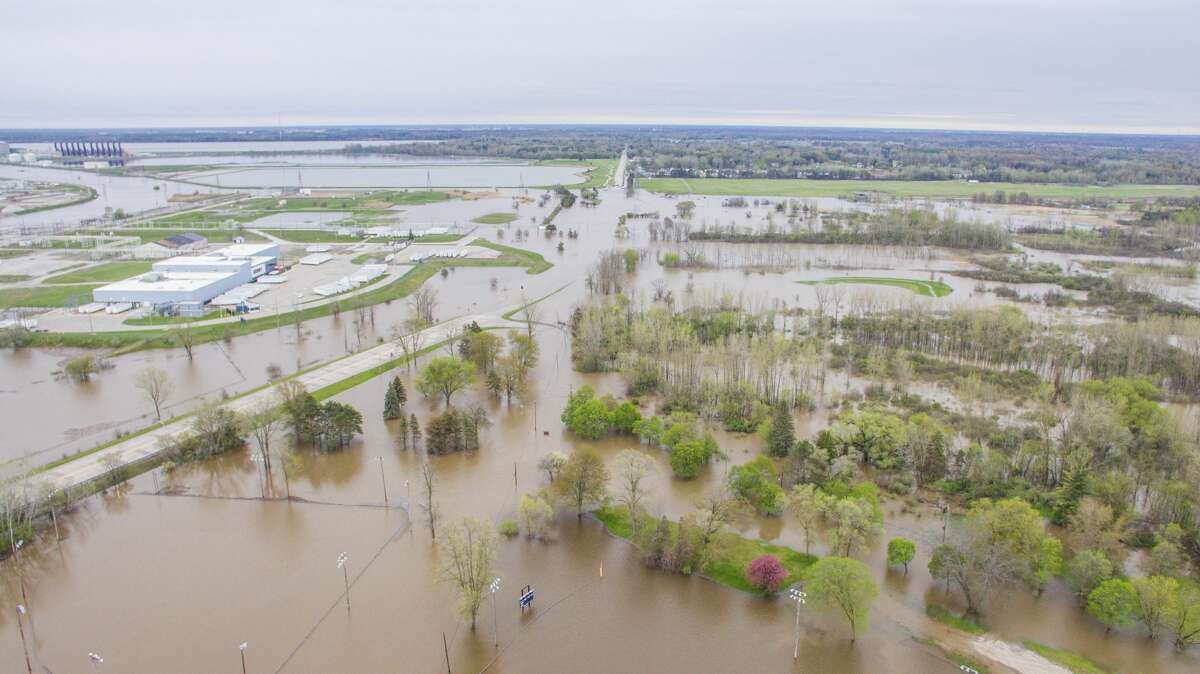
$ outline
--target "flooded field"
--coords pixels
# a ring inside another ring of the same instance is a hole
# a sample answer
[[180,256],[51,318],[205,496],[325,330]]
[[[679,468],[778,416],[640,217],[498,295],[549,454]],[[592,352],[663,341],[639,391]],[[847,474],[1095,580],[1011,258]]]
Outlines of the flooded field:
[[[803,611],[799,661],[791,660],[794,606],[782,598],[752,597],[706,580],[647,569],[628,542],[609,536],[594,519],[559,514],[555,541],[500,540],[495,632],[491,605],[485,601],[475,633],[456,614],[451,589],[437,579],[435,553],[421,519],[406,512],[416,495],[422,461],[433,463],[444,522],[469,514],[494,522],[514,516],[519,498],[547,484],[536,462],[549,451],[591,446],[609,463],[633,438],[583,442],[566,433],[558,417],[568,394],[586,383],[602,393],[624,394],[621,376],[574,373],[564,323],[588,291],[583,278],[599,253],[614,247],[648,250],[631,282],[634,297],[669,291],[679,303],[727,291],[749,303],[810,310],[816,306],[814,286],[798,283],[847,274],[943,281],[954,291],[944,298],[920,297],[903,288],[852,286],[846,301],[974,307],[1009,302],[952,273],[971,266],[966,256],[943,249],[653,242],[644,220],[629,219],[627,239],[617,235],[616,219],[627,212],[673,214],[677,199],[606,189],[599,207],[564,209],[554,223],[579,238],[542,234],[536,227],[550,209],[524,203],[510,226],[479,225],[475,235],[540,253],[556,266],[536,276],[515,268],[461,268],[427,282],[437,290],[439,320],[544,296],[536,335],[541,351],[531,395],[510,407],[474,387],[455,403],[485,407],[490,418],[478,452],[439,456],[399,448],[396,425],[380,420],[387,374],[336,396],[364,413],[364,434],[338,453],[301,452],[302,467],[287,487],[298,500],[284,502],[282,475],[266,475],[248,451],[143,475],[59,518],[61,544],[46,533],[0,566],[0,594],[8,607],[23,601],[30,607],[27,637],[36,671],[86,671],[88,651],[103,654],[105,672],[235,672],[244,641],[248,672],[434,672],[449,664],[454,672],[654,671],[957,672],[958,665],[915,638],[931,636],[966,651],[967,638],[924,616],[927,602],[961,608],[927,572],[928,552],[941,540],[942,525],[932,508],[885,500],[885,530],[864,558],[882,589],[867,630],[852,644],[834,617]],[[199,346],[192,361],[178,349],[118,355],[93,381],[77,385],[52,375],[76,350],[0,350],[0,403],[14,423],[0,442],[0,461],[29,457],[35,465],[151,423],[150,406],[132,387],[135,374],[150,364],[167,370],[176,387],[166,409],[173,414],[266,384],[268,363],[289,373],[353,351],[349,315],[305,321],[301,335],[291,326]],[[1069,590],[1057,579],[1040,598],[1022,589],[1000,594],[982,618],[994,636],[1014,643],[1029,638],[1082,653],[1116,670],[1152,674],[1198,671],[1200,660],[1133,631],[1109,635],[1081,612]],[[756,437],[718,432],[715,437],[728,456],[688,482],[672,479],[666,453],[657,451],[647,501],[651,512],[678,518],[762,446]],[[500,196],[405,207],[404,222],[466,222],[485,213],[510,212],[518,190]],[[736,523],[741,534],[803,549],[804,535],[790,519],[749,517]],[[290,169],[308,187],[349,174],[389,176],[387,186],[403,185],[405,170],[423,187],[424,169]],[[23,661],[15,613],[0,612],[0,670],[18,672]],[[885,541],[899,534],[917,542],[918,554],[907,574],[886,567]],[[715,265],[701,269],[664,269],[654,259],[683,245],[699,248]],[[404,302],[376,306],[366,343],[374,343],[410,313]],[[408,408],[426,426],[441,404],[419,398],[408,368],[399,371],[411,393]],[[695,221],[737,219],[715,198],[697,198]],[[820,407],[798,419],[799,436],[810,438],[827,424],[831,409]],[[525,184],[560,182],[577,168],[556,167],[543,178],[524,167]],[[342,603],[343,577],[335,562],[342,551],[349,555],[350,609]],[[517,591],[529,583],[538,594],[531,613],[517,610]],[[1012,218],[1006,209],[971,209],[972,218]],[[1021,303],[1042,320],[1055,320],[1056,310]],[[281,217],[256,226],[295,227],[308,222]],[[258,168],[221,176],[251,185]],[[496,166],[486,171],[509,181],[516,167]],[[856,208],[852,203],[831,199],[821,207]],[[943,396],[935,385],[920,386],[923,396]],[[770,207],[750,208],[757,222]]]

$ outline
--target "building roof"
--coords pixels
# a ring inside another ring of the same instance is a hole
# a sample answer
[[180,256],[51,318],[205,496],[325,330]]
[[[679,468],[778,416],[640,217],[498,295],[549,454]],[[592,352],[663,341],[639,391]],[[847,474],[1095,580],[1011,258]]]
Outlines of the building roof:
[[207,238],[194,233],[188,232],[174,235],[165,238],[159,241],[160,244],[170,248],[176,248],[199,243],[207,243]]
[[223,268],[235,271],[250,265],[250,261],[243,258],[230,258],[217,254],[211,255],[181,255],[165,259],[154,263],[153,268],[170,271],[174,268],[193,266],[212,268]]
[[231,258],[240,257],[277,257],[278,244],[272,243],[244,243],[230,245],[219,249],[212,254],[219,255]]
[[168,273],[150,272],[139,276],[105,285],[95,289],[99,291],[119,292],[142,291],[173,292],[187,292],[204,288],[213,283],[228,278],[231,274],[219,272],[176,272]]

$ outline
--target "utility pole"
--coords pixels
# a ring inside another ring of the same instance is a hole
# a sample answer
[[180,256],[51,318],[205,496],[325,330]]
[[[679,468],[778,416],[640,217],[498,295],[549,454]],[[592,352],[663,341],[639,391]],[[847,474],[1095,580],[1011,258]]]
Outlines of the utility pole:
[[798,655],[800,631],[800,609],[806,602],[806,593],[793,588],[789,592],[789,597],[796,602],[795,635],[793,660],[798,659]]
[[380,468],[384,502],[386,508],[388,505],[388,498],[386,482],[386,476],[384,471],[382,455],[378,456]]
[[451,671],[449,658],[448,651],[448,646],[444,630],[442,633],[446,665],[447,669],[447,674],[452,674]]
[[17,604],[16,610],[23,652],[27,668],[27,674],[32,674],[32,668],[27,646],[26,639],[21,618],[25,610],[23,605]]

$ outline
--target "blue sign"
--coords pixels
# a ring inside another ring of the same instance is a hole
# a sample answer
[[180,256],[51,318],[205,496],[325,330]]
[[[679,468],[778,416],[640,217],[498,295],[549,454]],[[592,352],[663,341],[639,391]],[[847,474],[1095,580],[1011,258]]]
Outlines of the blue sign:
[[534,591],[530,585],[526,585],[521,591],[519,599],[519,607],[523,610],[531,605],[534,598]]

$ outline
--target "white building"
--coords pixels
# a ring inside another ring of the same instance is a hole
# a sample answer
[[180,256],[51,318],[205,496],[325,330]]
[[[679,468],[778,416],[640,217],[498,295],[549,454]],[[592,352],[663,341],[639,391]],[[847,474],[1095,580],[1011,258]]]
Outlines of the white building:
[[186,302],[206,302],[226,291],[241,285],[243,281],[235,274],[216,272],[192,272],[168,273],[150,272],[142,275],[96,288],[93,292],[95,302],[158,305]]
[[159,305],[193,302],[205,303],[235,288],[250,283],[274,268],[279,252],[279,245],[268,243],[233,245],[205,255],[185,255],[170,257],[154,262],[151,272],[97,288],[93,292],[93,301],[106,303],[127,302],[138,304]]
[[132,250],[132,254],[135,259],[161,259],[169,257],[175,254],[174,250],[163,245],[157,242],[147,242],[136,247]]

